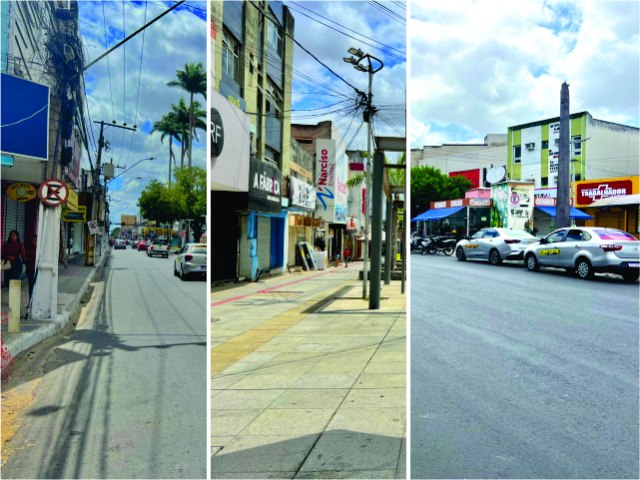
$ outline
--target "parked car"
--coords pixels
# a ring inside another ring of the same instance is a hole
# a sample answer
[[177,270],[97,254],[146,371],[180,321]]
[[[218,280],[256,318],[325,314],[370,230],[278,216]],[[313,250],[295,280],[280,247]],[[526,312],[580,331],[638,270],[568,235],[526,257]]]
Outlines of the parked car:
[[499,265],[504,260],[523,260],[525,248],[530,245],[538,242],[537,238],[525,231],[502,228],[483,228],[467,239],[464,239],[458,242],[455,249],[456,257],[459,261],[464,261],[467,259],[475,259],[488,260],[491,265]]
[[139,251],[146,251],[147,249],[147,243],[144,239],[140,239],[137,245],[138,252]]
[[147,248],[147,256],[151,257],[152,256],[161,256],[165,258],[169,258],[168,257],[170,246],[168,241],[163,239],[156,239],[149,244]]
[[525,264],[528,270],[537,271],[542,267],[559,267],[571,272],[575,272],[580,278],[589,279],[593,277],[595,273],[604,272],[614,273],[622,276],[625,281],[632,282],[638,279],[640,275],[640,242],[632,235],[622,230],[600,227],[568,227],[556,230],[540,240],[539,244],[529,246],[525,251]]
[[196,274],[206,276],[207,262],[207,249],[206,244],[194,243],[188,243],[178,253],[174,262],[174,275],[179,276],[181,280],[185,280],[187,276]]
[[126,244],[125,240],[121,239],[116,239],[114,245],[114,249],[126,249]]

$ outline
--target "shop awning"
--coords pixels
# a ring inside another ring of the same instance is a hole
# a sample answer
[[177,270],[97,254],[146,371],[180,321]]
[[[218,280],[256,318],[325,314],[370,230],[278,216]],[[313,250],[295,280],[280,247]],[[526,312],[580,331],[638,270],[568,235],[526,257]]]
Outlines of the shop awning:
[[[591,219],[592,216],[581,211],[574,207],[570,207],[570,217],[574,219]],[[544,212],[552,216],[552,217],[556,217],[556,206],[536,206],[535,208]]]
[[410,221],[414,222],[419,221],[423,221],[438,220],[452,215],[463,209],[465,207],[450,207],[452,208],[432,209],[427,211],[415,217]]

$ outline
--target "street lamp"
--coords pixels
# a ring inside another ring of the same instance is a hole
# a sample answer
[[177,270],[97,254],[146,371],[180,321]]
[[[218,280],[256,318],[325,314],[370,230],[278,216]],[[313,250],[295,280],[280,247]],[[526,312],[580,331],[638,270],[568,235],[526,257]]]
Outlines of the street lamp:
[[[362,298],[366,300],[367,294],[368,270],[368,264],[369,250],[368,246],[369,238],[369,207],[371,191],[371,147],[372,131],[371,118],[375,110],[372,105],[372,83],[373,75],[383,68],[383,62],[379,59],[363,52],[362,50],[352,47],[347,50],[353,57],[344,57],[343,60],[347,63],[352,64],[357,71],[368,72],[368,94],[366,100],[367,106],[364,115],[364,119],[368,124],[367,147],[367,163],[365,179],[365,189],[366,193],[364,201],[365,219],[365,236],[363,248],[363,285]],[[373,65],[372,60],[378,64],[375,69]],[[366,61],[366,65],[362,64]]]
[[121,172],[117,175],[106,181],[105,184],[107,184],[123,175],[125,173],[129,171],[136,166],[142,162],[147,160],[152,161],[156,159],[156,157],[147,157],[149,158],[144,158],[139,160],[132,165]]

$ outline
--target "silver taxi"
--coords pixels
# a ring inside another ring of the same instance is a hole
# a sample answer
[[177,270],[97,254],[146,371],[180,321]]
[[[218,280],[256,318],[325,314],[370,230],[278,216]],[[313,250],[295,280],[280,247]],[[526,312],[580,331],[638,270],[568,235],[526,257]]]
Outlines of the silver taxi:
[[600,227],[566,227],[554,231],[540,240],[538,244],[532,245],[526,248],[524,258],[527,269],[531,271],[538,271],[541,267],[559,267],[571,272],[575,272],[580,278],[589,279],[593,277],[595,273],[607,272],[621,275],[625,281],[632,282],[638,279],[640,272],[640,242],[632,235],[622,230]]
[[464,261],[467,259],[476,259],[487,260],[493,265],[499,265],[504,260],[522,260],[524,251],[527,246],[538,241],[536,237],[524,231],[501,228],[483,228],[467,239],[463,239],[457,243],[455,251],[456,257],[460,261]]

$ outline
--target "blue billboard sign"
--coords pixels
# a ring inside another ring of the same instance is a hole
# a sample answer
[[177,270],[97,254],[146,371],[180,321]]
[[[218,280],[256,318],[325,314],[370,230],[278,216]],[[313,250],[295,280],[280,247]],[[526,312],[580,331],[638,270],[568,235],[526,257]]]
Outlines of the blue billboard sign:
[[50,87],[2,73],[0,87],[1,95],[1,120],[0,149],[2,153],[36,158],[42,160],[48,160],[49,128],[49,88]]

